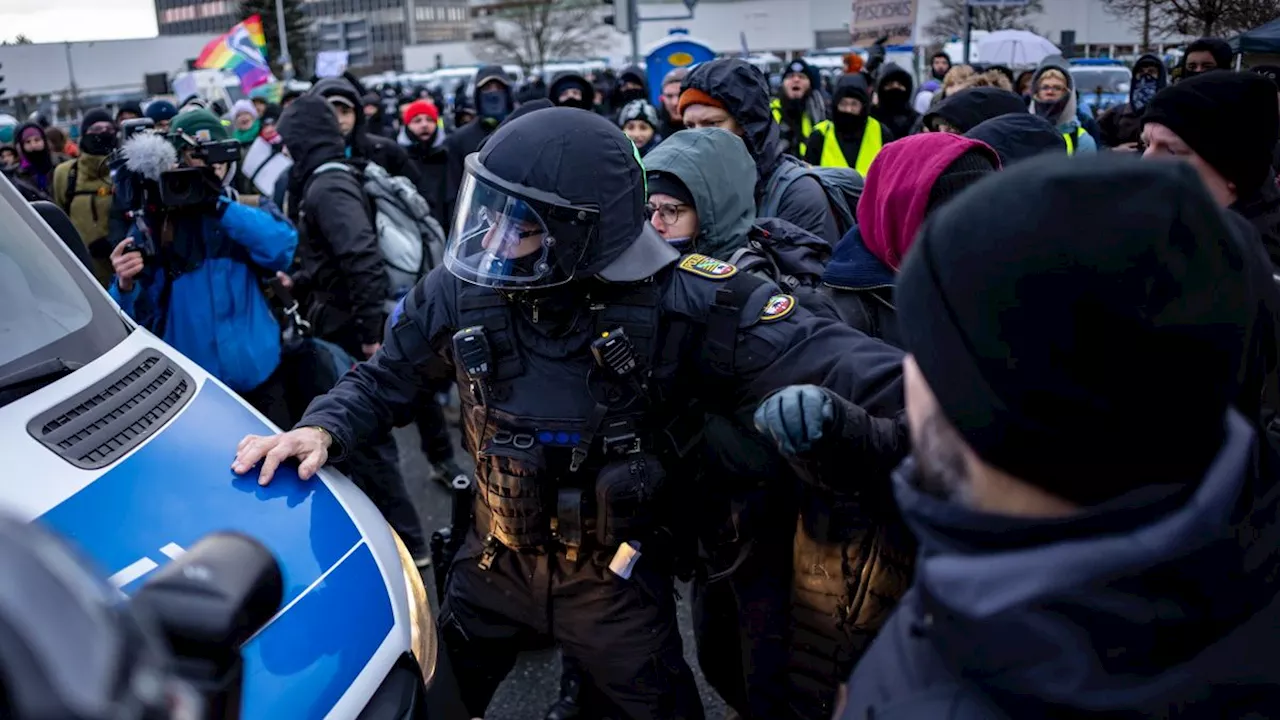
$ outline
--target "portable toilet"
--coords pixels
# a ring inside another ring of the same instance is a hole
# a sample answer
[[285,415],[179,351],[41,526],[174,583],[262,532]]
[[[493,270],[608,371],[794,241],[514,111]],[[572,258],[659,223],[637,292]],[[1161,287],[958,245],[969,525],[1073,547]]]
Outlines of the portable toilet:
[[675,68],[688,67],[716,58],[716,54],[709,45],[688,35],[686,30],[671,30],[668,36],[651,45],[645,54],[647,79],[650,92],[650,100],[655,107],[659,105],[662,90],[661,83],[666,74]]

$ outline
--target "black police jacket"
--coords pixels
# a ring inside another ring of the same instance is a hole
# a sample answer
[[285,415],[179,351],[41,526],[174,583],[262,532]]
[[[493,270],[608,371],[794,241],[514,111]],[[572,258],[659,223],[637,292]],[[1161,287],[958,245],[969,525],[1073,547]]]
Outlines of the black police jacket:
[[[608,314],[610,296],[652,292],[656,336],[637,339],[655,350],[649,374],[657,387],[651,402],[676,414],[692,399],[703,400],[712,411],[729,416],[749,417],[764,396],[793,383],[822,385],[877,415],[891,416],[902,407],[901,352],[834,321],[816,317],[775,286],[723,262],[695,254],[675,261],[648,281],[631,286],[583,282],[583,312]],[[482,316],[489,330],[511,324],[515,348],[505,348],[506,339],[495,343],[494,396],[481,399],[472,383],[461,382],[466,445],[475,454],[494,424],[511,421],[530,431],[565,431],[584,426],[594,407],[590,382],[595,373],[589,343],[598,324],[590,324],[579,336],[549,340],[531,327],[532,318],[497,292],[465,283],[438,267],[408,295],[392,317],[381,349],[310,406],[299,426],[322,426],[334,437],[330,460],[340,460],[363,439],[412,420],[423,390],[442,379],[467,377],[455,367],[452,337],[471,318]],[[642,315],[634,300],[620,317]]]

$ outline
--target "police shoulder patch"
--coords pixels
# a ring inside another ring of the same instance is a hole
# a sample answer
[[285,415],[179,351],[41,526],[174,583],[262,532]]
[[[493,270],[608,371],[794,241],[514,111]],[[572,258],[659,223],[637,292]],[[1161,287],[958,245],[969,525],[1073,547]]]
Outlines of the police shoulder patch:
[[738,268],[732,264],[700,254],[690,254],[683,258],[677,268],[692,274],[711,279],[725,279],[733,276],[738,272]]
[[784,318],[792,313],[797,305],[796,299],[792,295],[784,294],[777,294],[770,297],[761,310],[760,321],[767,322],[778,320]]

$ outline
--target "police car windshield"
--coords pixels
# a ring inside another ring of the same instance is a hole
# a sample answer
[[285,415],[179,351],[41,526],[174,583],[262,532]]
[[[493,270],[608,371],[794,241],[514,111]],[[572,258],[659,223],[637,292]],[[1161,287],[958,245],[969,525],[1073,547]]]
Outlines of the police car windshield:
[[55,359],[72,366],[90,362],[124,339],[129,331],[112,305],[95,286],[95,282],[60,245],[61,240],[31,213],[17,210],[22,200],[7,182],[0,181],[0,349],[0,378]]
[[1120,67],[1102,68],[1073,69],[1072,74],[1077,91],[1081,93],[1096,93],[1100,87],[1102,93],[1127,93],[1131,79],[1131,74],[1128,69]]

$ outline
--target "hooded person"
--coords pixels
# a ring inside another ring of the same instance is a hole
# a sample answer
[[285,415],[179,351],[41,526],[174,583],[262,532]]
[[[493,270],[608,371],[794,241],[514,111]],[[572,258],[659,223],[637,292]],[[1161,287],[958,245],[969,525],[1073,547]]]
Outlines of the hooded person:
[[509,77],[499,64],[480,67],[476,73],[473,100],[477,114],[475,118],[465,125],[453,131],[446,142],[447,166],[445,195],[447,200],[446,217],[453,217],[453,204],[457,196],[464,173],[464,159],[479,149],[485,138],[495,130],[515,109],[514,97]]
[[1128,102],[1108,109],[1097,118],[1101,144],[1114,150],[1136,152],[1141,138],[1143,113],[1157,93],[1168,85],[1167,72],[1161,58],[1147,53],[1138,58],[1133,67]]
[[123,102],[118,106],[115,118],[117,125],[121,124],[126,120],[139,118],[143,117],[143,111],[139,102],[131,100]]
[[923,128],[930,132],[949,132],[959,134],[964,134],[981,123],[992,118],[1010,114],[1026,114],[1026,106],[1020,97],[1007,90],[994,87],[974,87],[962,90],[946,98],[935,108],[924,116]]
[[[1280,97],[1280,65],[1256,65],[1249,68],[1249,72],[1260,75],[1275,84],[1277,89],[1278,97]],[[1273,169],[1280,175],[1280,138],[1278,138],[1274,151],[1272,165]]]
[[53,190],[54,169],[67,160],[66,156],[53,152],[48,142],[45,130],[36,123],[24,123],[18,127],[15,133],[15,141],[20,160],[15,174],[45,195],[51,195]]
[[595,87],[583,76],[574,72],[564,72],[556,75],[548,89],[547,96],[554,105],[559,106],[574,107],[590,111],[594,106]]
[[1016,114],[1006,114],[984,121],[964,134],[964,136],[984,143],[994,149],[999,157],[1001,167],[1007,167],[1012,164],[1048,153],[1066,154],[1067,146],[1061,134],[1046,120],[1038,116],[1020,112]]
[[436,106],[430,100],[416,100],[404,106],[401,112],[402,124],[397,141],[406,149],[410,162],[416,165],[422,182],[419,186],[419,191],[430,206],[432,214],[442,226],[446,226],[449,218],[446,214],[447,154],[445,143],[446,134]]
[[[895,475],[892,489],[905,520],[920,542],[914,584],[853,674],[839,720],[882,716],[972,718],[1089,717],[1270,717],[1280,704],[1280,672],[1272,648],[1280,636],[1280,604],[1274,579],[1278,558],[1276,480],[1257,473],[1255,433],[1231,403],[1256,301],[1235,230],[1188,164],[1141,163],[1105,156],[1024,164],[992,177],[944,208],[927,222],[898,280],[897,297],[907,357],[904,371],[914,455]],[[1019,197],[1018,213],[1009,213],[1010,197]]]
[[781,137],[786,152],[798,158],[806,157],[807,141],[817,124],[827,119],[827,103],[822,91],[822,78],[817,69],[798,57],[789,63],[783,71],[782,82],[778,89],[778,95],[771,100],[770,107],[774,120],[782,129]]
[[633,100],[622,108],[619,113],[618,122],[625,134],[634,142],[642,158],[664,139],[658,133],[659,122],[656,109],[645,100]]
[[406,152],[392,139],[369,133],[366,128],[366,119],[361,102],[363,89],[354,77],[348,73],[341,76],[325,78],[313,85],[309,93],[323,98],[328,102],[338,120],[346,142],[348,157],[355,160],[363,160],[375,163],[392,175],[405,177],[418,187],[421,183],[416,167],[409,163]]
[[[1271,164],[1271,153],[1280,134],[1280,108],[1274,84],[1260,75],[1230,71],[1210,73],[1180,81],[1157,94],[1142,117],[1146,159],[1185,159],[1196,168],[1209,191],[1221,206],[1234,210],[1254,225],[1275,266],[1280,270],[1280,193]],[[1232,119],[1231,132],[1223,133],[1221,122],[1224,117]]]
[[611,106],[615,112],[620,112],[625,105],[635,100],[649,100],[647,80],[644,70],[638,66],[628,66],[619,73],[610,100]]
[[1030,112],[1046,119],[1061,133],[1068,146],[1068,155],[1097,152],[1097,144],[1077,119],[1076,95],[1073,77],[1065,60],[1058,56],[1051,56],[1044,59],[1032,77],[1032,101]]
[[390,138],[395,136],[394,127],[386,116],[383,105],[383,99],[381,95],[375,92],[366,92],[361,98],[361,112],[363,113],[367,133],[381,137]]
[[833,298],[844,322],[865,333],[901,348],[893,292],[896,276],[926,219],[957,194],[1002,167],[996,152],[984,143],[952,133],[926,133],[905,138],[885,147],[871,167],[857,208],[858,226],[840,241],[822,279],[824,290]]
[[658,108],[660,125],[659,134],[664,137],[668,137],[685,128],[679,113],[679,101],[682,83],[689,73],[689,69],[685,67],[671,69],[663,78],[661,87],[660,104]]
[[[784,157],[779,125],[773,120],[767,81],[759,69],[739,58],[723,58],[696,65],[684,81],[679,109],[687,128],[718,127],[731,131],[742,139],[756,163],[756,201],[758,209],[770,186],[770,180],[784,169],[784,163],[799,163],[793,158]],[[807,176],[793,181],[785,190],[774,215],[832,243],[839,239],[838,226],[824,189],[817,179]]]
[[912,92],[914,84],[911,74],[896,64],[886,63],[880,68],[876,81],[874,102],[870,115],[886,126],[896,139],[908,137],[921,115],[911,106]]
[[173,118],[177,116],[179,110],[172,103],[166,100],[159,99],[148,102],[145,112],[145,116],[149,118],[155,123],[155,127],[157,131],[162,133],[167,132],[169,125]]
[[895,139],[891,131],[869,115],[871,107],[869,89],[865,78],[861,73],[843,74],[838,81],[833,94],[831,118],[817,124],[808,139],[804,160],[811,165],[829,167],[854,167],[863,177],[882,147]]
[[113,275],[109,258],[112,248],[107,238],[111,232],[111,212],[114,187],[109,165],[110,156],[118,144],[117,128],[110,113],[104,108],[94,108],[84,114],[80,128],[79,156],[58,165],[54,171],[52,200],[67,213],[94,260],[94,274],[105,286]]
[[0,145],[0,169],[7,174],[16,171],[20,164],[20,154],[15,146],[7,141]]
[[[740,530],[753,549],[730,575],[713,584],[701,579],[694,581],[694,626],[698,659],[706,679],[742,717],[786,717],[791,692],[788,676],[790,605],[792,579],[789,571],[796,517],[792,497],[797,479],[763,437],[714,412],[702,422],[707,451],[697,473],[706,503],[697,509],[701,541],[713,557],[736,556],[736,544],[731,548],[723,539]],[[834,318],[834,310],[815,290],[831,248],[826,242],[783,221],[755,218],[751,156],[734,135],[717,128],[687,129],[667,139],[645,159],[649,202],[646,211],[654,228],[682,253],[693,253],[730,262],[742,272],[760,272],[755,258],[768,258],[764,267],[777,266],[776,273],[808,281],[789,290],[804,308]],[[832,689],[844,676],[831,672]],[[728,512],[730,503],[739,511]]]
[[1208,72],[1216,70],[1232,70],[1232,60],[1234,53],[1227,41],[1214,37],[1202,37],[1189,44],[1178,67],[1178,82]]
[[249,146],[257,139],[261,129],[260,114],[255,104],[250,99],[241,99],[234,103],[230,112],[231,124],[231,136],[243,147]]

